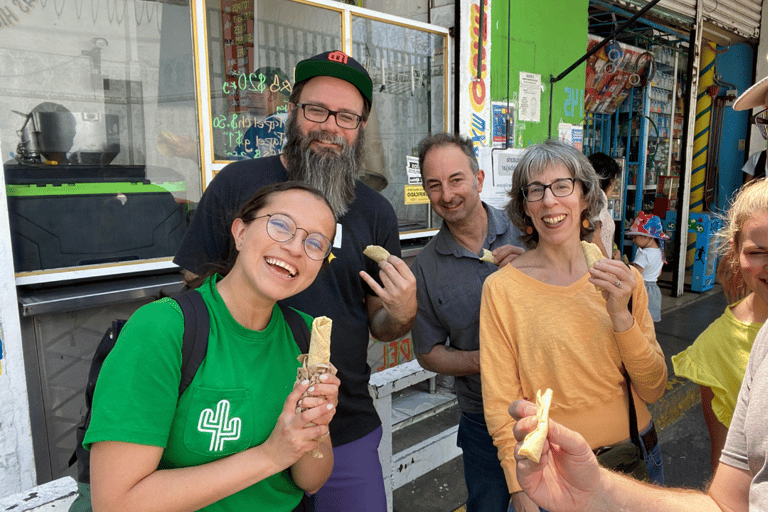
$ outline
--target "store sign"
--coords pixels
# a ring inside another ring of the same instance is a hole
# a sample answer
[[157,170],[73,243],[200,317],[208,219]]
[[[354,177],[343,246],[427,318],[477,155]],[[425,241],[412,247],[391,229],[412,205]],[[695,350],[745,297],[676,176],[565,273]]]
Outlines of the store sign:
[[422,181],[418,158],[411,156],[406,156],[406,165],[407,163],[406,171],[409,185],[421,185]]
[[426,193],[421,185],[404,185],[404,202],[406,205],[429,204],[429,199]]
[[474,144],[476,155],[481,147],[489,146],[491,139],[491,123],[490,80],[488,67],[490,60],[489,16],[490,10],[490,0],[483,1],[483,13],[479,1],[462,0],[461,7],[461,16],[468,21],[464,26],[468,27],[469,32],[466,37],[461,38],[462,43],[459,61],[461,91],[459,120],[461,133],[468,134]]

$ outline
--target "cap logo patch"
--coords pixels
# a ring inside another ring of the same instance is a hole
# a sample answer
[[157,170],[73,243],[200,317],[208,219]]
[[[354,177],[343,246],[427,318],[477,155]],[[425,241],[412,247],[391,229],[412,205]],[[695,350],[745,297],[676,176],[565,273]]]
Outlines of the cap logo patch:
[[346,65],[348,62],[348,56],[344,52],[338,51],[334,51],[329,53],[327,58],[330,61],[341,63]]

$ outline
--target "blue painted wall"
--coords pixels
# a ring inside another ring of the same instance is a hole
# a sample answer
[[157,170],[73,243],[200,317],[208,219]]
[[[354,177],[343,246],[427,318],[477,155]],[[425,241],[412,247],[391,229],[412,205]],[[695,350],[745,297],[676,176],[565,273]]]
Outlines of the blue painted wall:
[[[738,150],[738,143],[740,139],[747,142],[748,136],[748,121],[751,111],[745,111],[736,112],[730,107],[725,107],[721,137],[717,199],[717,210],[722,211],[727,207],[728,202],[743,182],[743,173],[741,168],[749,155],[745,151]],[[717,47],[720,52],[715,57],[716,73],[720,75],[723,82],[727,82],[736,86],[738,94],[742,94],[752,83],[753,55],[753,48],[744,42],[726,47]],[[761,151],[764,147],[758,148],[749,148],[750,152]],[[719,94],[723,95],[728,87],[724,87]]]

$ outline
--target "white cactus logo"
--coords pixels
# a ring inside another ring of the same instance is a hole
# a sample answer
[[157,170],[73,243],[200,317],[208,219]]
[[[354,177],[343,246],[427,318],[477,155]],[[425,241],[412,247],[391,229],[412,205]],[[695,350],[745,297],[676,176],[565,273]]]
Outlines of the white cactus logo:
[[224,399],[217,404],[215,414],[212,409],[205,409],[201,412],[198,424],[198,431],[205,433],[210,433],[212,436],[209,450],[213,452],[222,451],[224,442],[230,440],[236,440],[240,438],[241,428],[241,419],[236,417],[229,419],[230,406],[230,402]]

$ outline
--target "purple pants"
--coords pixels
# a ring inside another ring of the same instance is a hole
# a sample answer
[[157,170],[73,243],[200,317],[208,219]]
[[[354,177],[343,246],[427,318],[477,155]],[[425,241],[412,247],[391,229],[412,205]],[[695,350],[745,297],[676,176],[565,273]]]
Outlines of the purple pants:
[[386,512],[387,508],[382,469],[378,455],[378,448],[382,435],[382,427],[378,427],[371,433],[358,440],[333,448],[334,458],[334,467],[331,475],[327,482],[314,496],[315,512]]

